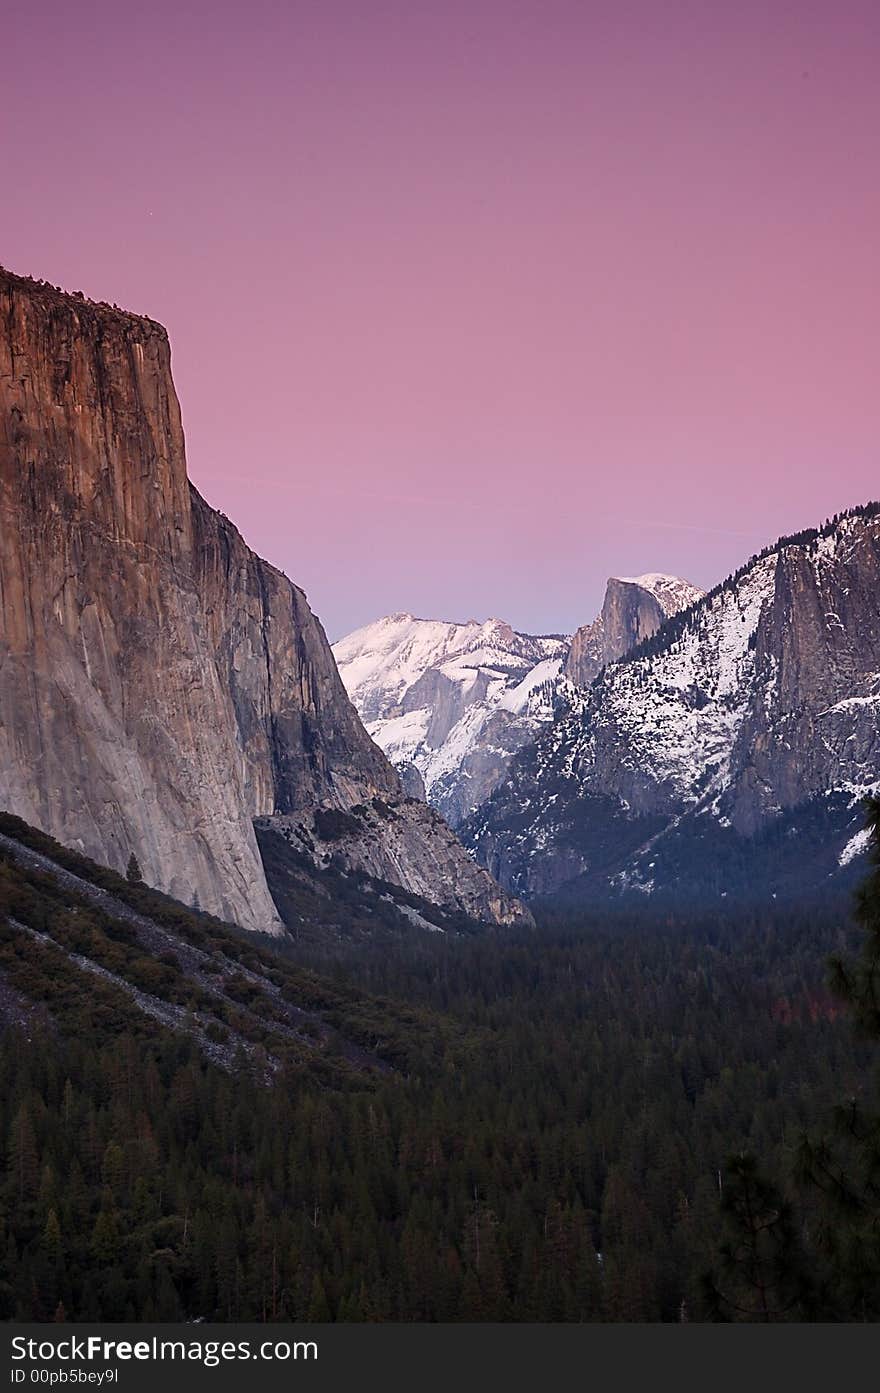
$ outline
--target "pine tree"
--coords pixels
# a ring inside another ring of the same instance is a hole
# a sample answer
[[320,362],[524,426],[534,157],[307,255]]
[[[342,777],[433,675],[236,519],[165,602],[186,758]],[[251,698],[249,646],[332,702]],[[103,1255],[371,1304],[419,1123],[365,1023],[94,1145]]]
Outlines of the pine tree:
[[96,1219],[92,1234],[92,1251],[95,1258],[100,1264],[107,1265],[113,1261],[116,1255],[118,1244],[118,1226],[116,1216],[114,1212],[102,1209]]
[[134,851],[130,855],[126,871],[126,879],[133,884],[139,884],[143,883],[143,879],[140,866]]
[[[817,1201],[814,1228],[816,1240],[830,1264],[829,1285],[840,1313],[851,1318],[874,1319],[880,1316],[880,1111],[851,1096],[834,1109],[829,1133],[817,1140],[804,1135],[798,1152],[798,1174],[807,1191]],[[858,1034],[871,1041],[880,1041],[880,799],[868,798],[866,823],[870,838],[870,872],[856,894],[855,917],[865,934],[860,958],[855,962],[831,959],[831,987],[850,1008]]]
[[326,1323],[331,1321],[332,1317],[324,1286],[319,1276],[316,1274],[313,1280],[310,1301],[306,1317],[306,1321]]
[[9,1141],[9,1170],[15,1181],[17,1196],[19,1202],[35,1193],[37,1188],[39,1167],[39,1160],[36,1138],[30,1112],[26,1104],[22,1103],[13,1121]]
[[831,960],[831,985],[836,992],[851,1008],[857,1027],[865,1037],[880,1041],[880,798],[871,798],[866,801],[866,828],[870,839],[869,860],[871,870],[856,894],[855,919],[866,933],[860,961],[849,965],[838,957]]
[[793,1218],[792,1206],[764,1176],[760,1175],[754,1157],[742,1154],[732,1157],[727,1164],[721,1205],[727,1234],[719,1252],[719,1271],[706,1277],[705,1288],[707,1307],[716,1318],[766,1323],[798,1318],[808,1301],[806,1269]]
[[62,1238],[60,1224],[56,1210],[54,1208],[49,1211],[43,1233],[43,1246],[49,1257],[55,1262],[61,1256],[62,1248]]

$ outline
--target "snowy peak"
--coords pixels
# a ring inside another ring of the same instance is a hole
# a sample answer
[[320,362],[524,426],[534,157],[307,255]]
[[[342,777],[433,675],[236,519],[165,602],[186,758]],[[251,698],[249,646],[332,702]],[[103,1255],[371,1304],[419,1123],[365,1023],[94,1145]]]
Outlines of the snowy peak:
[[655,632],[667,618],[693,602],[702,592],[678,577],[652,572],[634,579],[613,577],[608,583],[602,614],[571,641],[563,635],[531,635],[516,631],[507,621],[496,617],[461,622],[421,619],[405,611],[386,616],[341,639],[332,647],[344,684],[371,736],[398,768],[408,793],[431,801],[454,826],[480,806],[506,774],[512,756],[551,722],[571,691],[571,682],[585,686],[603,667]]
[[481,680],[508,686],[518,684],[537,663],[564,656],[568,640],[559,636],[538,637],[516,633],[508,623],[494,618],[484,621],[451,622],[419,619],[405,613],[377,620],[337,642],[332,649],[350,696],[366,721],[393,715],[412,687],[430,671],[438,671],[467,687],[479,684]]
[[428,671],[441,670],[452,679],[467,683],[477,682],[480,672],[507,680],[515,673],[518,682],[538,661],[563,655],[567,646],[565,638],[530,636],[516,633],[507,622],[494,618],[483,621],[452,622],[420,619],[404,612],[377,620],[333,644],[337,664],[351,698],[366,722],[392,715],[412,686]]
[[617,661],[633,647],[651,637],[668,618],[689,607],[702,597],[703,592],[682,578],[659,573],[647,573],[638,577],[613,577],[608,580],[602,610],[592,623],[581,627],[574,636],[564,667],[566,677],[577,686],[588,686],[605,665]]
[[516,632],[508,622],[497,618],[461,622],[426,620],[402,612],[379,620],[340,640],[333,649],[342,679],[370,734],[400,770],[408,790],[427,797],[454,825],[481,803],[505,772],[510,758],[555,713],[555,686],[569,641],[561,635],[537,636]]
[[468,824],[464,836],[483,862],[501,870],[506,882],[536,894],[552,892],[576,880],[599,893],[628,888],[645,892],[685,884],[724,893],[725,875],[750,894],[762,874],[766,884],[798,887],[798,878],[834,874],[858,855],[862,797],[880,785],[880,508],[869,504],[817,529],[779,540],[689,608],[673,616],[571,698],[568,711],[513,766],[507,783]]
[[701,598],[704,592],[681,577],[652,572],[636,577],[618,577],[610,578],[621,584],[631,585],[649,593],[656,599],[667,617],[687,608]]

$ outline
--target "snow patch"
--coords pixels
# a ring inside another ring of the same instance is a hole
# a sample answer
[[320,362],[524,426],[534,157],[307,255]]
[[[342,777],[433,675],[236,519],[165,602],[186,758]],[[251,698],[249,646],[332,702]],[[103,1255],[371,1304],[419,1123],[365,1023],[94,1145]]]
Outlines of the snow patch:
[[448,814],[453,810],[443,800],[458,797],[458,789],[473,777],[469,764],[474,756],[486,756],[484,768],[505,766],[512,754],[556,714],[556,688],[570,639],[559,635],[534,636],[516,632],[507,622],[496,618],[460,623],[419,619],[400,612],[364,627],[332,646],[341,677],[372,738],[396,765],[413,764],[422,776],[428,798]]
[[871,832],[869,828],[864,828],[855,834],[847,843],[840,854],[838,862],[841,867],[848,865],[858,856],[866,852],[870,844]]

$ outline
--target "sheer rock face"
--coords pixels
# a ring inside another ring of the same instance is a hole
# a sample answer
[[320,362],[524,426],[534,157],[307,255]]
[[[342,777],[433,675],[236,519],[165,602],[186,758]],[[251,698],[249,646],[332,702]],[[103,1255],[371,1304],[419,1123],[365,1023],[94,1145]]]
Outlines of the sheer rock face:
[[[550,893],[587,876],[590,889],[633,888],[645,893],[704,871],[717,846],[729,843],[742,866],[748,865],[751,847],[780,829],[774,854],[781,861],[803,828],[822,819],[830,867],[847,865],[857,850],[862,797],[880,784],[880,513],[873,504],[815,531],[784,539],[662,629],[626,659],[608,667],[589,689],[576,693],[569,712],[513,765],[510,779],[464,828],[464,837],[504,884],[526,894]],[[806,881],[814,868],[803,858],[800,870]]]
[[[229,521],[206,505],[187,480],[180,412],[171,377],[168,335],[158,323],[0,272],[0,805],[98,860],[123,870],[133,850],[148,883],[250,928],[276,932],[281,926],[268,890],[253,830],[253,818],[403,796],[397,775],[366,734],[342,687],[328,643],[301,590],[250,551]],[[425,897],[459,903],[442,879],[442,864],[455,867],[450,883],[471,877],[469,899],[479,918],[516,916],[510,902],[452,838]],[[401,852],[375,865],[394,881]]]
[[634,579],[613,577],[608,580],[602,610],[593,622],[578,629],[572,640],[564,666],[565,676],[577,686],[588,686],[605,666],[618,660],[636,645],[651,637],[670,616],[689,606],[701,597],[702,591],[680,578],[657,574],[648,574]]
[[773,574],[773,592],[754,637],[755,678],[748,709],[732,751],[731,821],[749,835],[767,818],[817,792],[840,788],[857,795],[872,791],[880,775],[880,517],[848,517],[810,546],[783,547],[779,552]]

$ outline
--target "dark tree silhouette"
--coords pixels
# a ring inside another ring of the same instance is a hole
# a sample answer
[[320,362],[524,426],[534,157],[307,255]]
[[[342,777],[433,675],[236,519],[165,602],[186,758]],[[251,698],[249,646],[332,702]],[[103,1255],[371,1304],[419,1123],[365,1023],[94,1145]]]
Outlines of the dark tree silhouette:
[[[832,1113],[830,1127],[822,1137],[803,1136],[797,1158],[799,1178],[815,1202],[812,1219],[816,1242],[829,1261],[829,1285],[841,1314],[866,1319],[880,1318],[880,1112],[877,1105],[877,1078],[872,1098],[854,1093],[839,1103]],[[865,934],[859,959],[850,962],[838,956],[831,960],[831,987],[850,1009],[858,1035],[871,1042],[880,1041],[880,799],[867,799],[867,828],[870,838],[870,872],[856,894],[855,918]]]
[[719,1270],[705,1281],[708,1312],[717,1319],[731,1319],[765,1323],[801,1317],[809,1303],[806,1262],[798,1236],[791,1203],[783,1197],[777,1187],[760,1174],[754,1157],[745,1154],[729,1158],[724,1179],[721,1205],[726,1234],[719,1251]]

